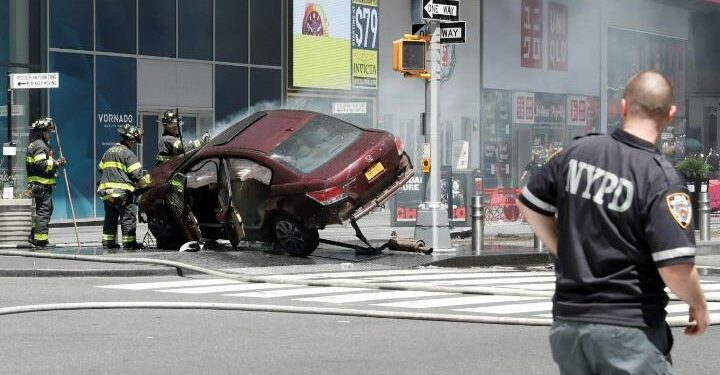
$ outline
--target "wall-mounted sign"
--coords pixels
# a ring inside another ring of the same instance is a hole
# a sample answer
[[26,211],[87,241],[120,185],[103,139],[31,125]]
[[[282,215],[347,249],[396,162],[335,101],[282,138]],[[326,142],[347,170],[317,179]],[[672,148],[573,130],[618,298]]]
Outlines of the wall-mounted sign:
[[567,107],[568,111],[567,124],[570,126],[585,126],[587,122],[588,108],[588,104],[587,100],[585,96],[569,96],[567,100],[568,102]]
[[528,68],[542,68],[543,38],[543,18],[542,16],[543,4],[542,0],[521,0],[521,16],[520,21],[521,33],[521,66]]
[[564,71],[568,71],[568,5],[551,2],[548,5],[548,69],[553,70]]
[[336,102],[332,104],[332,114],[367,114],[367,102]]
[[59,88],[59,73],[18,73],[16,74],[10,74],[10,89],[22,89],[45,88]]
[[377,89],[379,30],[379,0],[294,0],[292,8],[293,17],[292,30],[292,86],[300,88],[310,88],[348,90],[355,88],[368,89]]
[[518,124],[531,124],[535,123],[535,97],[534,93],[517,92],[513,94],[513,123]]
[[[25,113],[25,106],[21,104],[13,104],[12,107],[12,115],[15,116],[23,116]],[[8,106],[4,105],[0,107],[0,117],[7,117],[7,107]]]
[[352,47],[352,88],[368,88],[373,89],[377,88],[378,61],[379,25],[378,0],[353,0],[351,9]]

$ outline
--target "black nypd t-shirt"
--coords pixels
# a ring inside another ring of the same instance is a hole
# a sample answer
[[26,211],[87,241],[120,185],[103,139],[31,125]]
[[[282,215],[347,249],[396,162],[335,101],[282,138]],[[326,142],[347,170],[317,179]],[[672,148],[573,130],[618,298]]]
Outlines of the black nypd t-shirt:
[[661,156],[653,145],[618,128],[612,135],[593,135],[579,138],[550,160],[539,173],[533,175],[519,198],[527,207],[539,213],[550,216],[558,214],[558,255],[556,263],[556,290],[553,299],[553,316],[558,319],[640,327],[659,325],[665,320],[668,297],[657,268],[669,265],[694,262],[695,246],[690,199],[683,180],[668,161]]

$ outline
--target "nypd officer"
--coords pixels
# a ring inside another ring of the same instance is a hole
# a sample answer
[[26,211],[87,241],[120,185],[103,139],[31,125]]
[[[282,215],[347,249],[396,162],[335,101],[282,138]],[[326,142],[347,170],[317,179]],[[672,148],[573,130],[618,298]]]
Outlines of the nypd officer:
[[123,247],[127,250],[135,250],[144,248],[143,244],[136,242],[136,207],[133,194],[137,183],[142,179],[142,168],[134,151],[137,144],[141,142],[142,131],[129,123],[117,129],[121,136],[120,142],[113,145],[105,152],[98,167],[101,177],[97,191],[104,204],[105,215],[103,228],[102,241],[103,249],[119,249],[116,239],[118,218],[121,226]]
[[162,123],[164,129],[159,141],[158,152],[155,165],[158,165],[186,152],[199,147],[210,139],[207,132],[198,140],[183,142],[179,139],[180,131],[180,127],[182,124],[182,118],[175,111],[167,110],[161,116],[159,122]]
[[31,124],[30,141],[26,156],[26,167],[28,187],[35,201],[35,220],[28,240],[33,246],[43,247],[48,245],[48,232],[50,219],[53,211],[52,190],[55,184],[55,179],[57,168],[65,166],[66,162],[64,158],[54,159],[54,154],[49,143],[50,135],[55,129],[55,123],[50,117],[36,120]]
[[550,332],[551,351],[561,374],[668,374],[672,372],[670,352],[673,340],[665,320],[668,301],[665,286],[689,305],[689,324],[683,332],[688,335],[701,335],[709,324],[707,305],[694,264],[695,246],[690,200],[683,181],[671,164],[661,156],[655,145],[664,127],[671,122],[676,112],[670,82],[658,72],[642,72],[629,79],[621,103],[622,127],[609,135],[589,135],[575,140],[546,164],[540,172],[532,177],[519,196],[518,203],[536,234],[556,256],[556,287],[553,302],[554,322]]

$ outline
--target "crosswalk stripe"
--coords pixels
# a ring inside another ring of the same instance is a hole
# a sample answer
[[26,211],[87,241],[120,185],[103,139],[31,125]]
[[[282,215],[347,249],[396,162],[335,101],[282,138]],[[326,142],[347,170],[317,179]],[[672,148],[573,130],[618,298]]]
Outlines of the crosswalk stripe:
[[519,272],[500,272],[496,273],[478,272],[469,272],[465,273],[440,274],[424,275],[393,276],[383,277],[373,277],[371,281],[383,281],[387,282],[404,281],[418,281],[442,279],[443,280],[463,279],[476,278],[491,278],[514,277],[525,277],[548,276],[553,276],[554,280],[554,273],[544,272],[523,273]]
[[450,293],[415,291],[388,291],[384,292],[347,294],[333,296],[329,296],[308,298],[296,299],[297,301],[332,303],[336,304],[356,302],[361,302],[391,299],[427,297],[433,297],[443,295],[449,295]]
[[394,275],[436,274],[454,274],[460,272],[467,272],[454,269],[428,268],[426,269],[399,269],[389,270],[367,271],[328,272],[320,273],[299,274],[291,275],[277,275],[265,276],[270,277],[285,278],[289,276],[298,279],[321,278],[349,278],[368,277]]
[[140,283],[98,286],[100,288],[122,289],[127,290],[146,290],[162,288],[189,287],[197,286],[218,285],[240,283],[236,281],[225,279],[199,279],[195,280],[171,281],[162,282]]
[[527,284],[516,284],[508,285],[507,288],[517,289],[532,290],[546,290],[550,291],[555,289],[555,284],[553,281],[553,283],[549,283]]
[[547,311],[552,309],[552,302],[538,302],[536,303],[514,304],[507,305],[491,306],[460,309],[456,309],[453,311],[471,312],[489,314],[507,314],[528,313],[540,311]]
[[706,298],[720,298],[720,292],[711,292],[709,293],[705,293]]
[[[555,282],[555,276],[551,277],[533,277],[511,278],[470,279],[466,280],[448,280],[426,281],[425,284],[439,285],[450,286],[448,285],[469,286],[477,285],[498,284],[519,284],[531,282]],[[410,282],[398,282],[396,283],[402,285]]]
[[[666,308],[667,313],[687,313],[689,308],[687,304],[683,303],[677,303],[675,304],[669,304]],[[708,302],[707,305],[708,310],[716,310],[720,309],[720,303],[714,302]]]
[[716,291],[720,290],[720,284],[702,284],[701,287],[704,291]]
[[481,296],[473,296],[449,298],[428,299],[387,303],[375,304],[377,306],[420,309],[442,307],[480,304],[510,302],[544,299],[544,297],[527,297],[511,296],[489,295],[485,295]]
[[327,294],[345,292],[365,291],[370,289],[360,288],[330,287],[309,287],[307,288],[294,289],[272,290],[255,292],[226,294],[225,296],[258,298],[269,298],[284,297],[308,295],[321,294]]
[[156,290],[158,292],[169,293],[192,294],[200,294],[219,293],[241,291],[286,288],[290,288],[294,285],[282,284],[254,283],[242,283],[244,284],[225,285],[201,287],[187,288],[166,289]]

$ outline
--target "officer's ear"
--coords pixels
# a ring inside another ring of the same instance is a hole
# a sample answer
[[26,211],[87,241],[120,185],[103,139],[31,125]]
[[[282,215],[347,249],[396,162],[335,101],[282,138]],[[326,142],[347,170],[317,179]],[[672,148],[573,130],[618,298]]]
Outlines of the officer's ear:
[[627,116],[628,107],[627,102],[625,98],[622,98],[620,104],[620,114],[621,118],[626,118]]
[[669,113],[668,112],[667,123],[668,123],[672,122],[677,112],[677,108],[676,105],[671,105]]

